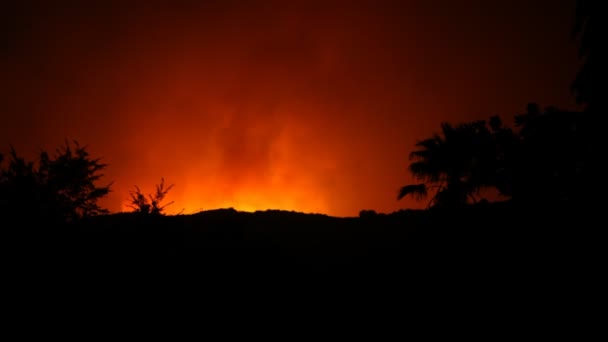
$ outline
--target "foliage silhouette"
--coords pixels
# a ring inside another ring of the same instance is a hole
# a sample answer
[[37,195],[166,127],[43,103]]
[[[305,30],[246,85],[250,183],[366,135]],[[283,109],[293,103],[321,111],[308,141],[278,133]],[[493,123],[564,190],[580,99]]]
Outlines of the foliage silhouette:
[[[581,176],[581,197],[593,198],[598,193],[604,193],[604,184],[596,181],[603,178],[605,168],[600,157],[603,153],[603,125],[599,118],[607,113],[606,102],[606,63],[607,59],[605,46],[606,42],[606,7],[601,1],[591,0],[576,0],[575,22],[572,32],[573,37],[578,39],[579,47],[579,57],[581,64],[574,80],[570,86],[578,103],[584,106],[583,119],[579,119],[578,128],[580,140],[577,145],[579,154],[583,156],[580,161],[582,171]],[[586,215],[599,212],[599,203],[595,200],[587,204],[591,206],[598,205],[592,210]]]
[[499,187],[498,172],[504,160],[503,154],[505,150],[498,144],[503,144],[513,139],[512,131],[502,127],[502,123],[499,117],[493,117],[487,122],[483,120],[475,121],[454,126],[448,123],[441,123],[441,134],[435,134],[431,137],[417,142],[418,149],[411,152],[409,171],[422,183],[406,185],[400,189],[397,198],[399,200],[406,196],[411,195],[418,199],[425,198],[429,192],[434,192],[433,198],[429,201],[429,206],[450,207],[460,207],[469,203],[478,201],[480,190],[486,187]]
[[359,213],[359,218],[372,218],[377,216],[378,214],[376,211],[367,209],[369,210],[361,210]]
[[537,103],[529,103],[525,113],[513,116],[515,129],[503,126],[499,117],[491,117],[488,122],[480,121],[454,126],[446,123],[442,124],[442,135],[437,134],[416,144],[420,148],[411,153],[410,172],[423,183],[406,185],[399,190],[398,199],[410,195],[420,199],[424,198],[430,190],[435,192],[428,206],[451,207],[460,207],[479,200],[477,196],[480,189],[490,187],[497,189],[500,194],[526,206],[551,205],[573,203],[582,197],[585,190],[581,180],[584,176],[588,155],[584,152],[589,144],[588,137],[581,135],[580,128],[585,119],[579,112],[565,111],[550,107],[542,111]]
[[136,212],[141,214],[162,215],[165,208],[175,202],[172,201],[162,206],[161,203],[165,198],[167,194],[174,186],[174,184],[169,185],[166,189],[164,186],[164,178],[161,178],[160,184],[156,185],[156,192],[153,194],[144,195],[138,186],[135,186],[135,190],[130,192],[131,202],[129,206],[131,208]]
[[593,193],[603,165],[599,165],[601,126],[597,124],[596,114],[605,112],[605,69],[601,64],[605,62],[605,7],[593,0],[576,0],[575,22],[572,28],[572,36],[578,39],[581,66],[571,86],[577,103],[584,105],[584,112],[568,111],[550,107],[543,111],[536,103],[530,103],[525,113],[514,116],[516,131],[504,127],[497,116],[488,121],[489,129],[480,121],[454,126],[447,123],[442,124],[442,134],[420,141],[416,145],[419,149],[410,153],[410,172],[422,183],[406,185],[399,190],[398,199],[408,195],[421,199],[432,191],[434,195],[428,206],[461,206],[470,201],[476,201],[474,196],[483,187],[494,186],[502,194],[521,204],[528,206],[565,204],[578,205],[577,201]]
[[[11,145],[7,168],[0,168],[0,210],[5,217],[12,217],[48,220],[58,222],[69,222],[85,217],[108,213],[108,210],[99,206],[98,201],[109,193],[111,184],[101,186],[95,185],[104,175],[100,172],[108,166],[97,159],[91,158],[86,146],[80,146],[76,140],[72,145],[66,141],[65,145],[60,146],[51,157],[46,150],[41,150],[36,161],[27,161],[18,155],[15,149]],[[0,158],[1,163],[5,158]]]
[[563,202],[573,203],[581,198],[582,185],[581,180],[584,169],[586,156],[584,151],[587,137],[580,134],[580,128],[584,117],[578,112],[565,111],[550,107],[542,111],[536,103],[530,103],[525,114],[515,115],[515,124],[518,129],[516,144],[512,148],[512,152],[509,159],[511,189],[510,194],[514,199],[521,203],[530,203],[557,204]]
[[600,5],[600,1],[590,0],[577,0],[576,5],[575,22],[572,32],[573,36],[579,40],[579,56],[583,62],[571,86],[573,92],[578,103],[586,105],[586,110],[595,111],[599,105],[604,105],[605,97],[600,92],[605,90],[605,84],[600,83],[606,81],[605,76],[605,71],[599,63],[605,63],[606,59],[604,46],[606,41],[605,34],[606,27],[605,6]]

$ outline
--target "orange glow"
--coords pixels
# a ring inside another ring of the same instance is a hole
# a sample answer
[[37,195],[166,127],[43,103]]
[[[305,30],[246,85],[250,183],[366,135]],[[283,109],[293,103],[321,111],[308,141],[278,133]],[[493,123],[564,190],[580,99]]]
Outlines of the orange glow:
[[[245,187],[239,190],[239,193],[234,195],[229,199],[210,198],[203,195],[195,195],[200,192],[200,188],[196,188],[185,192],[184,196],[174,196],[170,199],[175,201],[175,203],[167,207],[165,212],[169,214],[190,214],[205,210],[225,208],[234,208],[240,211],[254,212],[254,211],[271,209],[288,210],[293,210],[297,207],[300,212],[318,213],[327,212],[327,205],[320,200],[309,194],[306,194],[306,190],[300,189],[292,189],[293,195],[287,194],[279,188],[274,190],[270,189],[256,189],[254,188],[250,190]],[[128,201],[124,201],[122,211],[131,211]]]
[[404,208],[424,208],[427,203],[395,199],[400,186],[413,182],[408,171],[408,155],[416,140],[426,138],[438,130],[441,122],[486,118],[494,114],[512,115],[521,111],[530,100],[565,108],[573,102],[567,88],[577,67],[575,47],[568,54],[570,8],[538,15],[527,1],[447,1],[440,6],[432,1],[265,1],[141,2],[84,2],[64,8],[51,2],[41,2],[37,8],[16,4],[0,13],[0,21],[10,28],[0,33],[0,114],[0,142],[2,150],[12,144],[25,153],[35,152],[40,146],[51,150],[66,139],[75,139],[108,164],[105,180],[115,182],[104,205],[113,211],[127,210],[129,192],[136,185],[148,194],[162,178],[176,186],[167,195],[168,213],[188,213],[231,206],[238,210],[282,209],[352,217],[364,209],[390,212]]

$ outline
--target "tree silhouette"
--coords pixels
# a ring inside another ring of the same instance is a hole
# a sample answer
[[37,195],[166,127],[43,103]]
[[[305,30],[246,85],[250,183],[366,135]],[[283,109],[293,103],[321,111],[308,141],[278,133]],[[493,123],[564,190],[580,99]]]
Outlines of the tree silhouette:
[[511,173],[511,194],[513,199],[521,203],[526,203],[534,205],[577,201],[581,197],[583,173],[586,155],[584,150],[587,144],[585,137],[581,136],[579,130],[582,119],[580,113],[565,111],[549,107],[542,112],[537,104],[533,103],[528,105],[526,113],[515,116],[515,124],[518,129],[517,140],[508,161]]
[[103,177],[102,170],[106,168],[107,164],[101,163],[99,159],[92,159],[86,148],[73,141],[73,148],[68,142],[56,149],[55,154],[51,156],[48,152],[41,150],[36,161],[27,161],[18,155],[16,151],[12,146],[9,156],[7,169],[0,169],[0,200],[1,210],[5,215],[12,216],[17,215],[21,218],[40,219],[66,222],[89,216],[104,214],[109,212],[98,205],[98,201],[109,193],[111,184],[97,187],[96,183]]
[[407,185],[401,188],[398,194],[398,200],[408,195],[414,196],[418,199],[425,198],[431,190],[434,194],[428,206],[457,207],[462,206],[470,202],[477,202],[480,190],[485,187],[498,186],[497,172],[500,162],[500,152],[497,146],[497,137],[503,137],[497,133],[506,134],[510,132],[502,128],[502,123],[498,117],[493,117],[490,121],[490,128],[485,120],[481,120],[454,126],[448,123],[441,123],[441,134],[435,134],[430,138],[416,142],[417,150],[411,151],[409,171],[422,183]]
[[153,194],[144,195],[138,186],[135,186],[135,191],[130,192],[131,202],[130,206],[135,212],[143,214],[162,215],[165,208],[174,202],[172,201],[162,206],[161,203],[165,198],[167,194],[174,186],[174,184],[169,185],[166,189],[164,186],[164,178],[161,178],[160,184],[156,185],[156,192]]
[[588,110],[596,110],[597,106],[602,105],[605,100],[600,92],[605,90],[605,70],[602,69],[600,63],[605,63],[606,58],[604,46],[606,44],[605,37],[605,6],[601,5],[599,1],[591,0],[576,0],[576,8],[575,23],[572,32],[573,36],[579,40],[579,56],[582,60],[582,64],[571,86],[578,103],[586,105]]
[[578,103],[584,105],[583,119],[577,127],[579,140],[577,143],[579,154],[583,156],[581,162],[582,173],[580,180],[582,192],[586,192],[585,197],[594,197],[598,193],[604,192],[604,186],[602,182],[598,184],[597,180],[603,178],[604,168],[601,156],[603,152],[603,128],[599,116],[606,113],[606,83],[607,79],[605,63],[607,59],[605,46],[606,42],[606,6],[599,1],[591,0],[577,0],[575,20],[572,33],[579,43],[579,57],[581,61],[581,65],[575,78],[571,85],[572,90]]

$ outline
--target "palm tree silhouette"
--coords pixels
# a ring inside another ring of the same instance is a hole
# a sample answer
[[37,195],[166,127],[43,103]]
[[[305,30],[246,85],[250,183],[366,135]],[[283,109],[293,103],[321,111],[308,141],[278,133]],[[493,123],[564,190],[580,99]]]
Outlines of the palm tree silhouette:
[[[481,120],[454,126],[448,123],[441,123],[441,134],[435,134],[430,138],[419,141],[415,145],[418,149],[411,152],[409,158],[412,162],[409,166],[409,170],[420,183],[403,186],[399,191],[397,199],[399,200],[408,195],[412,195],[417,199],[422,199],[430,192],[434,192],[434,197],[429,201],[429,206],[452,207],[460,207],[471,201],[476,203],[481,188],[496,185],[497,152],[493,134],[486,124],[486,120]],[[493,117],[492,125],[499,129],[500,123]]]

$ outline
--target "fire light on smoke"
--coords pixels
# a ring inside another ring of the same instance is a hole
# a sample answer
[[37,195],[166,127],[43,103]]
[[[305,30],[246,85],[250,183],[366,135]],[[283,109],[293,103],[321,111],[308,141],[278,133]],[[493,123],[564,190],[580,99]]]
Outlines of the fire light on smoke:
[[416,141],[432,135],[442,122],[486,118],[495,113],[516,114],[531,100],[559,106],[571,97],[567,88],[577,66],[574,51],[570,59],[557,54],[569,40],[568,9],[538,15],[528,1],[424,1],[228,1],[154,1],[10,2],[0,12],[0,142],[3,148],[11,144],[26,154],[43,147],[51,150],[67,139],[76,139],[109,164],[104,180],[114,184],[105,204],[112,211],[128,210],[129,191],[137,184],[144,193],[152,192],[162,177],[175,186],[168,195],[167,213],[187,213],[228,206],[240,210],[282,209],[350,217],[367,208],[386,213],[403,208],[425,207],[425,203],[396,199],[397,188],[411,182],[407,158]]

